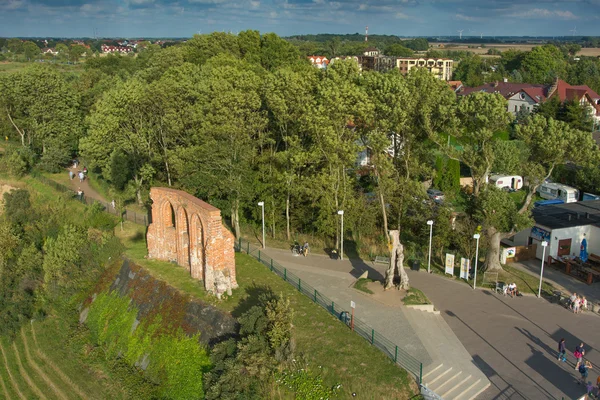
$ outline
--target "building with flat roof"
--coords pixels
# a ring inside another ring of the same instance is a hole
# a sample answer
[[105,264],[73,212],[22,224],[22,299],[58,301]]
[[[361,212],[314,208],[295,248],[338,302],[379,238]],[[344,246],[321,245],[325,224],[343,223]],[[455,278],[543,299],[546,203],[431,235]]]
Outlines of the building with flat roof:
[[443,58],[431,58],[423,57],[419,58],[407,57],[398,57],[396,60],[396,66],[402,74],[406,74],[414,68],[425,68],[439,79],[446,81],[450,81],[452,78],[454,60]]

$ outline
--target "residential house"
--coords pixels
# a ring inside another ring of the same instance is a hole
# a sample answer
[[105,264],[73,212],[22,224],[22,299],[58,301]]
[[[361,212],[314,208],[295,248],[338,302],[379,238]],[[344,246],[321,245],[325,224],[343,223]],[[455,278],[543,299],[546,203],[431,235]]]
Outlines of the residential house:
[[570,85],[562,80],[558,79],[551,85],[544,85],[524,83],[508,83],[506,79],[502,82],[497,82],[489,83],[476,87],[466,87],[458,91],[457,95],[468,95],[475,92],[498,93],[508,100],[507,110],[515,115],[522,109],[532,112],[538,104],[557,96],[561,103],[565,101],[576,101],[585,106],[589,106],[589,111],[597,124],[600,124],[600,96],[592,90],[587,85]]
[[398,57],[396,60],[396,66],[402,74],[406,74],[414,68],[425,68],[439,79],[447,81],[450,81],[452,77],[453,67],[454,60],[443,58],[430,58],[422,57],[418,58],[408,57]]
[[311,64],[317,68],[322,69],[326,69],[327,65],[329,64],[329,60],[324,56],[309,56],[307,57]]
[[41,51],[42,54],[47,54],[55,56],[58,55],[58,51],[52,48],[45,48],[41,49]]
[[102,45],[101,48],[103,54],[113,54],[117,53],[122,54],[128,54],[134,51],[131,47],[119,46],[114,46]]

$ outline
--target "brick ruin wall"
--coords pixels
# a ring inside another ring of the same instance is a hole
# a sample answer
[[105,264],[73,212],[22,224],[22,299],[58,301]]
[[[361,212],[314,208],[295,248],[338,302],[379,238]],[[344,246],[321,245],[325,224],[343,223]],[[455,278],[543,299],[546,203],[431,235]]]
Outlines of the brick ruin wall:
[[187,269],[192,277],[203,281],[206,290],[216,295],[220,298],[222,294],[238,287],[235,271],[234,244],[234,238],[231,232],[223,225],[220,210],[205,202],[183,191],[167,188],[155,187],[150,190],[150,197],[153,201],[152,212],[152,222],[149,226],[147,236],[148,258],[173,262]]

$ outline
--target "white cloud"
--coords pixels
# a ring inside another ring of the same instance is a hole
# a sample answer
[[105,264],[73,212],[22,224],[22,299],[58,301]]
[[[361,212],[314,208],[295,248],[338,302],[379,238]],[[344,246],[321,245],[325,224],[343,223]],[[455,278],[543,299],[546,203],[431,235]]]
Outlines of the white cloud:
[[554,19],[573,20],[579,18],[570,11],[555,10],[551,10],[538,8],[528,10],[521,12],[515,12],[507,16],[517,18],[536,19]]
[[412,18],[408,15],[401,12],[397,12],[395,15],[395,18],[398,19],[410,19]]
[[480,18],[475,17],[462,14],[456,14],[454,17],[455,19],[463,21],[476,21],[480,19]]
[[3,0],[5,1],[0,1],[0,9],[9,10],[16,10],[24,6],[24,1],[22,0]]

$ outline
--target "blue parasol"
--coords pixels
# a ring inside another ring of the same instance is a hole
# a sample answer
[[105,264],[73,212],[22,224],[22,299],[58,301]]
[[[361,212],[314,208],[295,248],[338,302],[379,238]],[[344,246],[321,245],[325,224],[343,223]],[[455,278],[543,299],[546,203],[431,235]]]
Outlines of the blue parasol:
[[587,240],[584,238],[581,243],[580,254],[580,258],[582,262],[587,262],[588,258],[587,245]]

